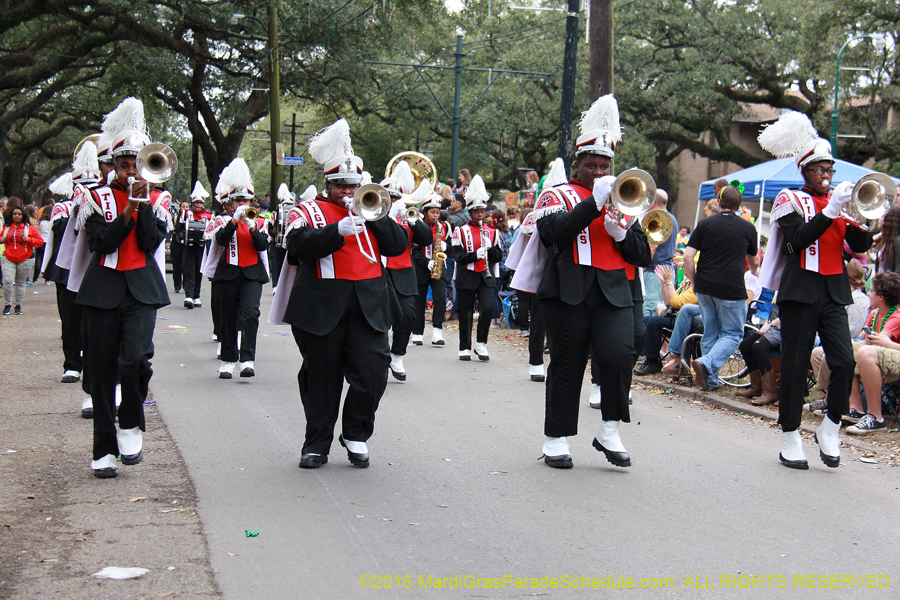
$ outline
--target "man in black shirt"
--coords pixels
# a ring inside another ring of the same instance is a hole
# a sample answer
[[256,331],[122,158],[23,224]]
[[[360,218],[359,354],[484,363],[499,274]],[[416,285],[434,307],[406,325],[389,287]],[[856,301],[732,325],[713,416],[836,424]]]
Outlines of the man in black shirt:
[[[730,186],[721,191],[719,212],[701,221],[692,235],[684,254],[684,269],[697,295],[704,326],[704,332],[701,342],[702,357],[692,361],[701,389],[706,392],[719,386],[718,371],[742,340],[743,328],[747,310],[747,297],[744,282],[745,257],[753,274],[758,274],[759,260],[757,254],[757,233],[752,224],[736,215],[734,211],[740,207],[742,197],[739,190]],[[700,251],[699,262],[695,272],[694,257]]]

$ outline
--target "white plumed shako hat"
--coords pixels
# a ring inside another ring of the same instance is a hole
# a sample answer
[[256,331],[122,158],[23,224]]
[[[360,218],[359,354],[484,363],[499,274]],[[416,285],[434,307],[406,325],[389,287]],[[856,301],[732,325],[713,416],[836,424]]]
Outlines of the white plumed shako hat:
[[97,154],[97,148],[93,142],[88,141],[83,144],[78,153],[73,164],[73,168],[71,176],[74,183],[83,183],[99,181],[101,174]]
[[193,190],[190,195],[192,204],[197,202],[204,203],[205,199],[209,197],[209,193],[208,193],[200,182],[201,181],[196,181]]
[[819,137],[815,128],[807,116],[795,111],[787,111],[779,117],[777,121],[763,129],[758,136],[758,142],[762,148],[780,158],[794,157],[796,165],[802,170],[808,164],[819,161],[827,161],[834,162],[830,142]]
[[343,118],[318,133],[311,139],[308,149],[311,156],[315,161],[323,166],[323,171],[326,181],[341,184],[359,184],[362,178],[363,168],[363,160],[354,154],[347,122]]
[[399,198],[406,194],[412,194],[415,189],[415,178],[407,161],[401,159],[394,167],[389,177],[381,181],[380,185],[384,186],[392,198]]
[[252,177],[246,162],[241,158],[235,158],[222,172],[215,190],[218,200],[224,204],[238,198],[243,199],[252,199],[254,196]]
[[598,98],[587,111],[583,113],[579,126],[581,133],[576,140],[575,155],[584,154],[593,154],[612,158],[614,155],[615,145],[620,141],[622,136],[616,99],[610,94]]
[[318,193],[316,187],[313,185],[309,185],[300,197],[300,201],[305,201],[314,199]]
[[111,145],[111,154],[113,158],[121,156],[133,156],[138,154],[140,150],[150,142],[144,115],[143,103],[134,97],[128,97],[117,108],[106,116],[101,129],[110,135]]
[[491,195],[486,190],[484,182],[480,175],[475,175],[468,187],[465,196],[466,206],[468,210],[483,208],[487,208],[487,202]]

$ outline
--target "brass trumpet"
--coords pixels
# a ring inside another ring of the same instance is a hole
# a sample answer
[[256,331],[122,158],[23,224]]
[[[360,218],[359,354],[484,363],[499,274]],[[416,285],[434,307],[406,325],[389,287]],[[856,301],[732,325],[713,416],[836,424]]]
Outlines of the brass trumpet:
[[422,214],[416,206],[409,206],[404,213],[405,221],[411,225],[417,222],[422,219]]
[[260,209],[255,207],[248,207],[246,211],[242,214],[242,219],[248,221],[256,221],[260,214]]
[[651,245],[660,245],[669,239],[673,232],[674,224],[672,217],[664,210],[660,209],[652,209],[645,214],[641,219],[641,225],[647,237],[648,241]]

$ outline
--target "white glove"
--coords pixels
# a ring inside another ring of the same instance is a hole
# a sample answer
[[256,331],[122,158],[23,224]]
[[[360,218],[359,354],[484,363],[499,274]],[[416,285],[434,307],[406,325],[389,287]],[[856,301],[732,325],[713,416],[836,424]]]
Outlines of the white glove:
[[626,238],[626,230],[620,226],[618,222],[610,217],[609,215],[605,215],[605,221],[604,225],[606,230],[609,234],[616,242],[620,242]]
[[434,268],[435,263],[434,260],[429,260],[428,263],[427,267],[429,271],[432,271]]
[[390,209],[389,214],[390,218],[396,219],[404,215],[407,207],[404,202],[398,200],[393,203]]
[[237,220],[241,220],[243,214],[248,210],[249,206],[247,205],[241,205],[235,209],[233,214],[233,218]]
[[483,247],[481,247],[476,251],[476,255],[478,259],[485,259],[487,254],[487,249]]
[[346,216],[338,222],[338,231],[341,236],[351,236],[364,231],[364,227],[365,219],[354,215]]
[[440,250],[442,251],[446,251],[447,247],[447,245],[445,241],[441,241],[440,244]]
[[602,210],[603,206],[608,203],[616,177],[614,176],[608,175],[594,180],[592,193],[597,206],[598,210]]
[[839,217],[843,206],[852,200],[852,196],[853,184],[846,181],[838,185],[832,192],[827,207],[821,212],[831,219],[835,219]]
[[257,227],[257,223],[254,219],[253,221],[247,221],[248,228],[252,231],[253,230]]

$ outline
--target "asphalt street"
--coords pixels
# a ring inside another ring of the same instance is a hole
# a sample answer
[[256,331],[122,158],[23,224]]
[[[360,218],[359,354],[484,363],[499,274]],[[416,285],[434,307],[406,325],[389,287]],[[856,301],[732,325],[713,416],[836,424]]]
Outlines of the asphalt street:
[[[622,437],[635,465],[627,470],[611,466],[590,444],[600,422],[600,412],[588,408],[586,380],[578,436],[570,438],[575,469],[556,471],[539,460],[543,438],[543,385],[529,381],[524,351],[499,341],[490,342],[491,362],[459,362],[452,333],[446,347],[410,347],[406,359],[408,382],[389,381],[369,445],[371,468],[353,468],[335,439],[328,464],[317,470],[298,469],[305,424],[295,379],[301,360],[287,326],[260,325],[255,379],[218,380],[209,306],[189,311],[176,304],[159,312],[152,390],[160,411],[194,481],[216,581],[225,598],[382,598],[607,597],[615,586],[620,597],[651,598],[849,598],[897,598],[900,579],[898,560],[900,481],[897,469],[861,463],[847,449],[840,469],[828,469],[819,461],[817,447],[806,441],[810,471],[790,471],[779,464],[780,430],[665,394],[635,389],[631,424],[622,424]],[[271,301],[269,287],[263,297],[263,324]]]

